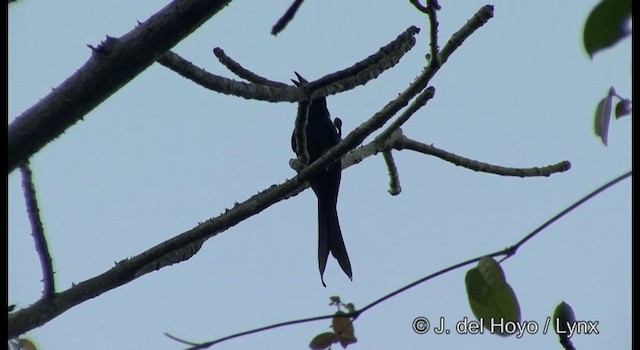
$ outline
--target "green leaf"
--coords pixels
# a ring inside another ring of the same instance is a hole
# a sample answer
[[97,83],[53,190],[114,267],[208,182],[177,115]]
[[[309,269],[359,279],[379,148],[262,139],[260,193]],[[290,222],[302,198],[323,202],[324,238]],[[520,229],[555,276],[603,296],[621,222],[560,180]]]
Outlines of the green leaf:
[[477,268],[485,279],[490,287],[499,287],[506,284],[506,279],[503,271],[500,266],[493,258],[485,256],[479,260]]
[[554,330],[559,337],[559,341],[562,346],[566,349],[575,349],[569,337],[570,332],[569,325],[575,324],[575,315],[571,306],[563,301],[556,308],[553,315],[553,324]]
[[515,294],[512,288],[506,281],[504,273],[499,264],[492,257],[483,257],[479,262],[477,267],[470,269],[465,276],[465,281],[469,302],[473,313],[477,319],[481,321],[485,328],[493,333],[505,336],[512,335],[509,333],[502,333],[499,324],[504,324],[508,322],[520,322],[520,308]]
[[348,317],[344,317],[345,313],[341,311],[337,311],[335,315],[332,320],[332,327],[337,338],[344,349],[349,345],[357,342],[354,332],[353,321]]
[[18,343],[19,345],[21,350],[37,350],[37,346],[30,340],[26,338],[20,338],[18,339]]
[[583,37],[585,49],[591,58],[597,52],[612,46],[630,34],[630,27],[627,22],[631,17],[631,0],[603,0],[596,5],[586,20]]
[[356,312],[355,311],[355,307],[353,303],[349,303],[345,305],[346,310],[350,313]]
[[351,344],[357,343],[357,339],[353,336],[341,335],[343,336],[339,336],[339,341],[342,347],[345,348],[346,348]]
[[554,312],[553,317],[553,322],[554,320],[553,326],[556,333],[558,333],[560,328],[560,333],[568,333],[568,329],[567,324],[573,324],[575,321],[575,315],[571,306],[563,301],[557,306]]
[[615,96],[615,91],[613,87],[611,87],[607,96],[600,101],[596,109],[594,120],[594,131],[596,136],[600,137],[602,141],[605,146],[607,145],[608,131],[610,120],[612,104],[613,97]]
[[320,350],[325,349],[331,346],[332,344],[337,342],[338,340],[336,336],[333,332],[326,332],[317,335],[314,337],[309,345],[310,348],[314,350]]

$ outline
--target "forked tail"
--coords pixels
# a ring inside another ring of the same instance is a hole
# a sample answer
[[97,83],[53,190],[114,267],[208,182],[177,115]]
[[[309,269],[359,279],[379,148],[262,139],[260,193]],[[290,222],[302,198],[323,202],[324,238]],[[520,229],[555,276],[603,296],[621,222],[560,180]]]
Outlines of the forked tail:
[[323,279],[323,276],[327,261],[328,256],[330,251],[340,266],[347,276],[352,280],[352,271],[350,262],[341,232],[337,211],[335,204],[330,201],[322,201],[318,200],[318,206],[319,232],[318,253],[319,269],[323,286],[326,286]]

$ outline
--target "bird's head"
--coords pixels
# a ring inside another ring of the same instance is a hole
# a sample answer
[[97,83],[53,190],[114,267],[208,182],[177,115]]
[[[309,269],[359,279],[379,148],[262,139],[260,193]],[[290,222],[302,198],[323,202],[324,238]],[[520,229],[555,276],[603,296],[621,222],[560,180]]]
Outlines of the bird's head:
[[[320,108],[325,110],[327,109],[326,98],[327,97],[321,97],[314,99],[312,102],[312,108]],[[307,80],[298,73],[294,71],[295,75],[296,75],[298,80],[291,79],[295,86],[300,87],[302,87],[309,83],[308,80]]]

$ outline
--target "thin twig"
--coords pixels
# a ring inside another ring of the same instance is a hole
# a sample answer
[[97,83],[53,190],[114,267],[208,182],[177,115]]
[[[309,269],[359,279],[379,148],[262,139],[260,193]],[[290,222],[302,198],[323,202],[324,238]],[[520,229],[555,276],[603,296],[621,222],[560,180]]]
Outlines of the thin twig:
[[600,187],[590,193],[556,215],[544,223],[526,236],[521,240],[511,247],[509,249],[509,253],[501,262],[509,258],[515,254],[519,247],[520,247],[533,237],[559,219],[597,195],[621,181],[632,175],[632,171],[630,171],[612,180]]
[[312,94],[312,98],[331,95],[357,86],[366,84],[369,81],[374,79],[386,70],[396,65],[405,54],[414,47],[416,42],[415,37],[420,31],[417,27],[411,26],[390,43],[382,47],[374,54],[356,63],[350,67],[325,76],[315,81],[309,83],[307,87]]
[[279,82],[270,80],[266,78],[260,76],[254,73],[243,67],[237,62],[231,58],[220,48],[216,46],[213,50],[214,55],[218,58],[219,62],[239,77],[244,79],[252,83],[257,84],[278,87],[288,87],[289,85]]
[[278,328],[297,324],[313,322],[315,321],[333,318],[336,315],[332,314],[330,315],[326,315],[295,320],[283,322],[259,328],[230,335],[210,342],[202,343],[187,349],[192,350],[208,348],[214,345],[225,341],[244,336]]
[[388,171],[389,175],[389,188],[388,192],[393,196],[399,195],[401,193],[401,189],[398,171],[397,167],[395,164],[393,156],[390,149],[383,151],[383,157],[387,166]]
[[20,170],[22,175],[22,184],[27,212],[31,226],[36,251],[40,261],[43,277],[43,299],[51,299],[55,293],[55,287],[53,265],[45,235],[43,226],[37,201],[35,188],[33,183],[32,172],[28,162],[20,166]]
[[450,39],[440,51],[438,57],[441,65],[443,65],[454,50],[458,47],[473,33],[482,26],[487,23],[489,19],[493,17],[493,5],[485,5],[474,14],[460,30],[452,35]]
[[302,4],[304,0],[294,0],[294,1],[281,18],[277,22],[272,28],[271,34],[275,36],[281,32],[288,24],[293,18]]
[[555,173],[564,172],[570,169],[571,165],[570,161],[563,161],[559,163],[543,167],[523,168],[512,168],[489,164],[460,156],[440,149],[432,145],[428,145],[404,136],[397,139],[394,148],[398,150],[408,149],[425,154],[432,155],[456,165],[476,171],[505,176],[524,177],[550,176]]
[[410,3],[414,5],[419,11],[426,14],[427,12],[427,7],[423,5],[418,1],[420,0],[410,0]]
[[426,13],[429,19],[430,29],[430,38],[431,60],[431,64],[438,66],[440,65],[439,57],[438,50],[439,52],[438,39],[438,28],[437,11],[440,7],[436,0],[426,0],[427,4]]
[[409,107],[397,118],[382,132],[374,139],[378,142],[383,142],[386,140],[407,121],[421,108],[433,97],[434,91],[430,91],[426,89],[420,93]]
[[168,333],[165,332],[164,335],[171,339],[189,346],[194,347],[199,346],[199,344],[197,343],[188,341],[172,335]]

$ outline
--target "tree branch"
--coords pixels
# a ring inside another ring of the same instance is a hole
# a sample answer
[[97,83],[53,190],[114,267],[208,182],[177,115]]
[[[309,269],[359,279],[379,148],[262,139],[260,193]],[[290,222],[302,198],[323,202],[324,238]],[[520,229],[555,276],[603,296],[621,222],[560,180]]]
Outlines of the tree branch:
[[[241,82],[211,74],[172,52],[168,52],[157,61],[164,66],[206,88],[221,93],[251,99],[272,102],[297,102],[309,99],[308,95],[302,94],[298,88],[271,81],[256,74],[243,67],[229,57],[220,48],[213,50],[224,65],[237,75],[255,84]],[[420,30],[415,27],[410,27],[391,42],[378,50],[378,52],[355,64],[350,67],[309,83],[307,87],[312,99],[349,90],[364,84],[375,78],[385,70],[394,66],[415,44],[415,36]]]
[[[416,43],[414,36],[420,32],[419,27],[411,26],[390,43],[380,49],[374,54],[346,69],[330,74],[308,84],[309,91],[315,91],[311,98],[332,95],[344,91],[349,90],[359,85],[364,85],[369,81],[374,79],[384,71],[396,65],[399,61]],[[326,90],[321,88],[326,86]]]
[[248,81],[255,84],[279,87],[288,87],[289,85],[279,82],[273,81],[258,75],[241,66],[240,64],[225,54],[225,52],[221,48],[217,47],[212,50],[214,54],[218,59],[221,64],[222,64],[239,77]]
[[391,150],[384,150],[383,153],[383,157],[389,173],[389,188],[388,192],[393,196],[399,195],[401,193],[401,189],[398,171],[394,161],[393,156]]
[[43,299],[51,299],[55,293],[55,286],[53,266],[51,257],[46,239],[38,205],[32,177],[32,172],[27,162],[19,167],[23,177],[22,184],[25,200],[26,208],[31,226],[36,251],[40,261],[43,277]]
[[172,70],[182,76],[207,89],[221,93],[241,97],[247,99],[252,99],[271,102],[277,102],[284,101],[293,102],[304,99],[304,96],[298,96],[299,90],[295,87],[289,86],[276,88],[270,85],[253,84],[237,81],[210,73],[201,68],[196,66],[172,51],[169,51],[159,58],[158,63]]
[[421,12],[426,14],[427,12],[427,7],[423,5],[418,1],[420,0],[410,0],[410,3],[417,9]]
[[8,127],[8,169],[9,173],[54,139],[147,68],[168,50],[228,4],[231,0],[176,0],[120,38],[108,38],[96,48],[92,48],[92,54],[88,61],[70,77],[48,95],[19,116]]
[[452,35],[452,36],[445,46],[440,50],[439,55],[440,65],[444,64],[453,51],[458,47],[476,30],[485,24],[489,19],[493,17],[493,5],[485,5],[470,19],[467,22],[459,31]]
[[414,115],[418,110],[424,106],[431,97],[431,93],[427,90],[425,90],[420,93],[409,107],[395,120],[382,132],[376,137],[375,141],[380,142],[386,142],[393,133],[400,129],[400,127]]
[[271,34],[275,36],[281,32],[288,24],[293,18],[302,4],[304,0],[295,0],[290,6],[285,13],[277,22],[272,28]]
[[435,12],[441,8],[436,0],[427,0],[426,13],[429,19],[430,29],[430,43],[432,64],[436,65],[436,66],[440,65],[438,51],[439,50],[438,43],[438,27],[437,12]]
[[432,155],[454,164],[460,166],[476,171],[490,173],[505,176],[527,177],[542,176],[549,176],[552,174],[569,170],[571,166],[570,161],[563,161],[556,164],[543,167],[525,168],[509,168],[481,162],[454,154],[437,148],[432,145],[428,145],[408,138],[404,136],[397,139],[394,148],[398,150],[409,149],[422,153]]

